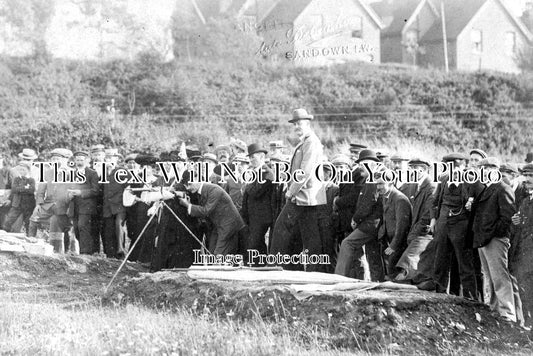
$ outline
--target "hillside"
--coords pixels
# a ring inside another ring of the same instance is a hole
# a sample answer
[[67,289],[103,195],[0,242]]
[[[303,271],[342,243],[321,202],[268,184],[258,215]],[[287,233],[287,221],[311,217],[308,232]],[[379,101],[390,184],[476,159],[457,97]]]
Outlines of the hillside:
[[265,142],[272,138],[290,139],[290,129],[287,120],[293,108],[304,107],[313,112],[318,120],[319,134],[330,153],[345,148],[347,141],[355,140],[394,150],[409,148],[432,152],[436,157],[444,151],[479,147],[492,153],[520,161],[528,150],[532,137],[533,74],[519,76],[489,73],[452,73],[448,75],[438,71],[358,64],[347,64],[323,68],[298,68],[253,60],[238,62],[234,59],[161,62],[155,57],[144,55],[134,62],[118,61],[99,64],[91,63],[3,59],[0,63],[0,117],[4,126],[1,132],[3,148],[14,154],[24,147],[32,147],[42,152],[59,145],[80,148],[97,143],[119,147],[124,153],[135,148],[155,152],[176,147],[182,140],[208,150],[208,144],[218,144],[232,137]]

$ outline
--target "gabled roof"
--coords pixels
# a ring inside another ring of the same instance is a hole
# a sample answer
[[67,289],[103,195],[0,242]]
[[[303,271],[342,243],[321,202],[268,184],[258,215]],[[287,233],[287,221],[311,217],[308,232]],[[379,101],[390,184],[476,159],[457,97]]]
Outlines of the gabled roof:
[[[478,11],[487,0],[444,0],[444,6],[446,30],[448,40],[452,40],[457,38]],[[436,21],[421,39],[422,42],[442,41],[442,21]]]
[[[280,0],[272,9],[260,22],[268,23],[275,22],[285,24],[292,24],[298,17],[309,5],[314,0]],[[352,0],[363,8],[380,29],[384,28],[382,21],[372,8],[363,1],[357,0]]]
[[[462,0],[445,0],[444,2],[447,38],[452,40],[457,38],[462,31],[464,30],[481,8],[487,1],[494,1],[501,6],[503,10],[523,35],[527,38],[529,42],[533,42],[533,35],[522,22],[522,21],[512,14],[502,1],[498,0],[470,0],[466,1]],[[423,42],[429,42],[442,40],[442,32],[441,21],[437,21],[420,40]]]
[[371,6],[382,19],[387,24],[382,33],[391,35],[396,34],[400,35],[404,27],[407,22],[411,17],[422,0],[404,0],[400,1],[396,0],[397,1],[383,1],[371,4]]
[[237,14],[239,13],[246,4],[249,1],[247,0],[233,0],[230,5],[227,9],[226,12]]

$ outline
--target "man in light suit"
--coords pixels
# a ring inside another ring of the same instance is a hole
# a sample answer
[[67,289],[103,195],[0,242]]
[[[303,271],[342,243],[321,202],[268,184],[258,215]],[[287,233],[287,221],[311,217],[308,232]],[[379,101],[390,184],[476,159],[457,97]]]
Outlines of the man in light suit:
[[200,198],[198,205],[192,204],[182,196],[180,199],[180,204],[187,208],[188,214],[194,217],[207,219],[213,224],[213,229],[209,232],[208,243],[208,250],[215,255],[219,255],[237,254],[238,251],[239,233],[244,227],[244,222],[229,195],[220,186],[211,183],[195,182],[186,182],[185,186],[189,192],[199,194]]
[[[290,171],[293,178],[295,170],[301,170],[298,181],[291,179],[286,193],[286,203],[276,221],[273,234],[273,240],[271,246],[271,254],[297,254],[304,250],[310,255],[323,253],[319,225],[319,206],[326,204],[326,194],[324,185],[320,180],[321,170],[316,168],[322,163],[323,149],[321,142],[312,129],[311,122],[313,115],[308,114],[305,109],[296,109],[293,113],[293,117],[289,122],[293,124],[295,132],[300,138],[300,143],[296,148],[291,160]],[[307,271],[325,271],[327,266],[309,265]],[[285,267],[294,269],[298,266],[285,265]]]

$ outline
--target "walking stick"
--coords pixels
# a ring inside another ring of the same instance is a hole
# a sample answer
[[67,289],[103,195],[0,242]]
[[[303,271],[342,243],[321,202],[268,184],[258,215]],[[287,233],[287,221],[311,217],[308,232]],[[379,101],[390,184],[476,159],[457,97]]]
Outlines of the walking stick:
[[115,279],[118,274],[121,270],[127,261],[128,258],[133,251],[134,248],[140,240],[142,236],[148,227],[149,225],[156,215],[156,213],[154,213],[150,218],[139,235],[134,243],[130,248],[124,259],[119,267],[108,284],[105,289],[106,293],[108,289]]

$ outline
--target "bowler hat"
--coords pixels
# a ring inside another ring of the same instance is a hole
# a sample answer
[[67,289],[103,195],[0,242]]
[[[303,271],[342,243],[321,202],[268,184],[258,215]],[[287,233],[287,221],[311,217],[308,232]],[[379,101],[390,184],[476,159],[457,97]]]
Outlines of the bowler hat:
[[305,109],[301,108],[294,110],[292,114],[292,119],[288,121],[290,122],[288,123],[293,123],[302,120],[313,120],[314,116],[309,114]]
[[38,156],[34,150],[33,149],[25,148],[24,148],[21,153],[18,154],[19,158],[23,159],[24,160],[34,160],[38,158]]
[[479,166],[483,167],[483,166],[487,167],[491,166],[492,167],[500,168],[500,161],[495,157],[487,157],[479,162]]
[[525,161],[526,163],[530,163],[533,162],[533,152],[528,152],[530,153],[527,153]]
[[150,154],[140,154],[135,158],[135,162],[140,165],[143,166],[151,166],[156,164],[157,161],[158,163],[158,158]]
[[480,155],[483,159],[486,158],[487,158],[487,154],[482,150],[478,149],[473,149],[470,151],[470,155],[475,154],[476,154]]
[[256,153],[260,152],[267,153],[267,150],[262,147],[259,143],[253,143],[249,145],[247,149],[248,151],[248,156],[250,156]]
[[358,160],[356,160],[356,163],[358,163],[364,160],[372,160],[376,162],[380,162],[380,160],[376,155],[376,154],[373,150],[365,149],[360,152]]

